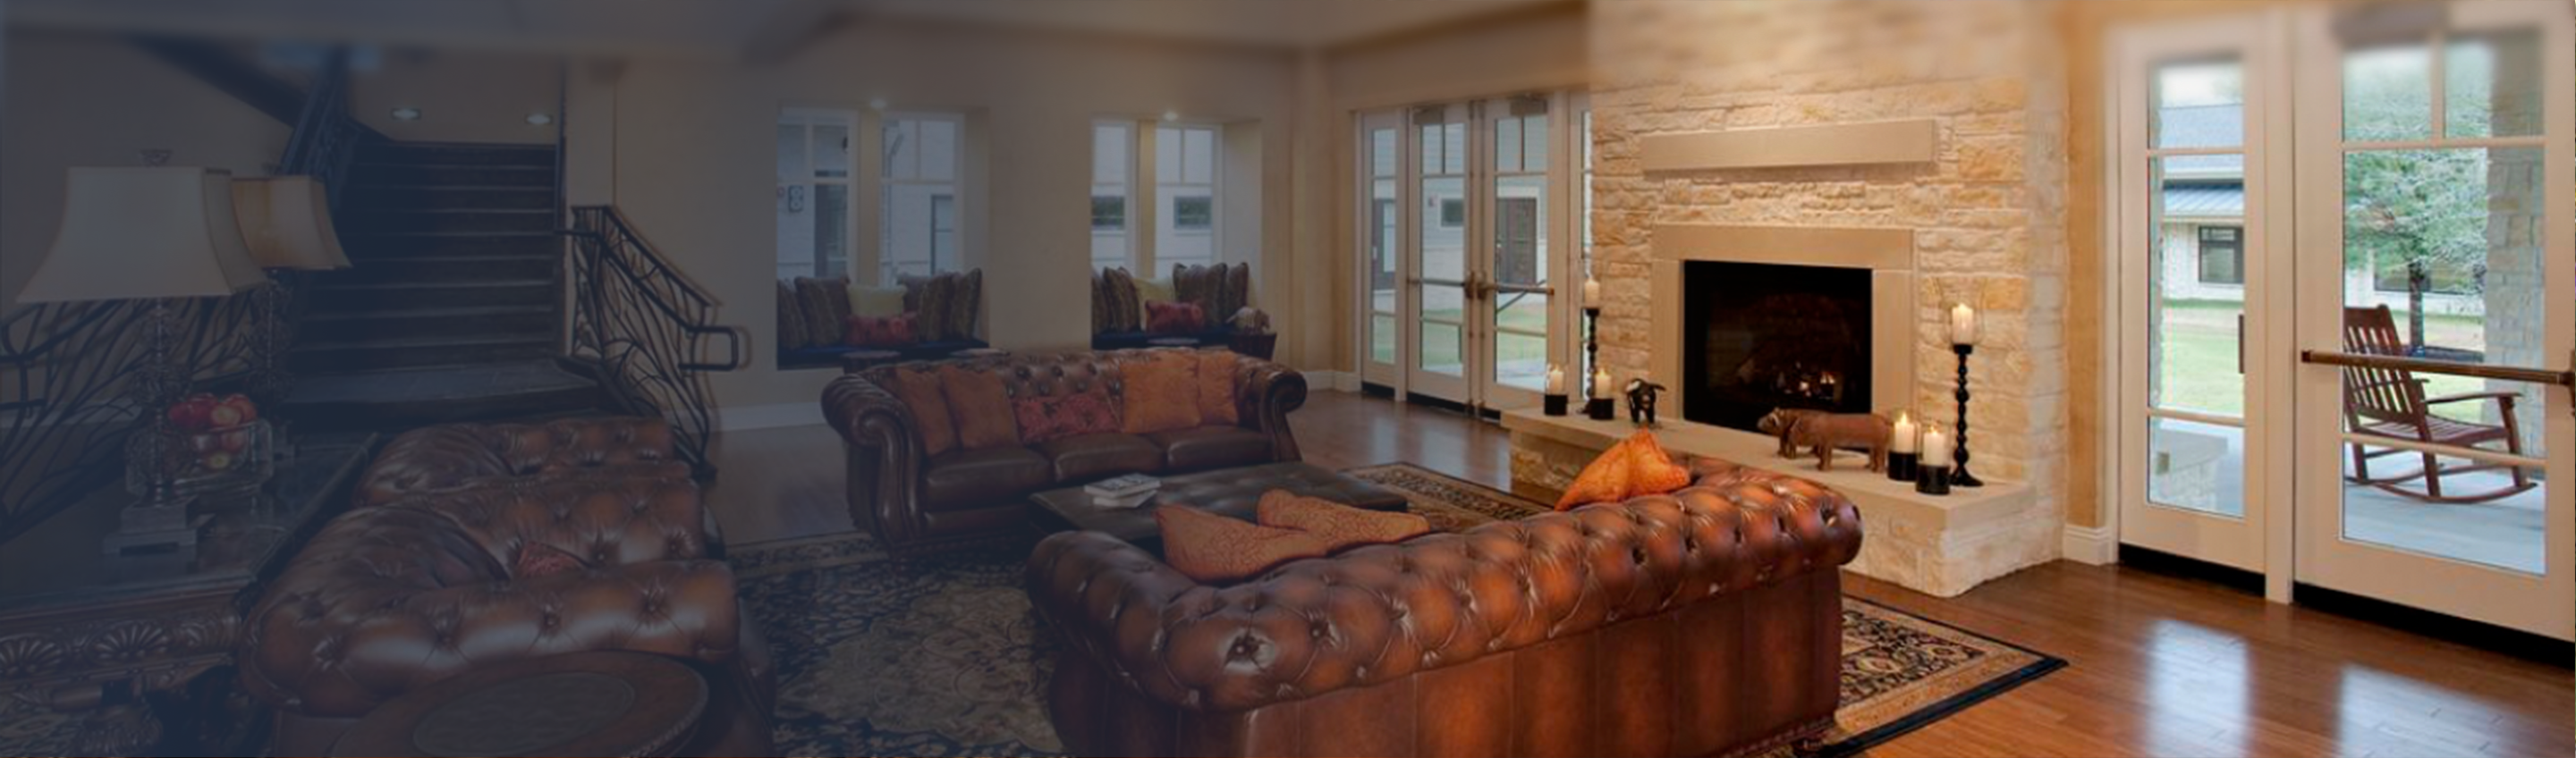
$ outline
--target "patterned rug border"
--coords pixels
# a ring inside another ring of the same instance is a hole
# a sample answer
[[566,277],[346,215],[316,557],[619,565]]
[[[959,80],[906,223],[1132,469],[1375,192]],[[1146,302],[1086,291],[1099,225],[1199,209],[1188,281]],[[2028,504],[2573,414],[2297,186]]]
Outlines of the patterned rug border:
[[[1845,594],[1844,601],[1866,606],[1870,612],[1968,638],[2030,658],[2030,662],[1932,702],[1906,709],[1892,720],[1826,744],[1820,756],[1851,756],[1915,731],[2071,665],[2067,660],[1980,632],[1872,600]],[[872,536],[860,531],[740,544],[727,552],[738,576],[748,579],[900,559],[886,553]],[[1413,495],[1444,495],[1437,504],[1497,519],[1516,517],[1501,508],[1515,507],[1537,512],[1554,510],[1549,506],[1512,493],[1413,464],[1400,462],[1349,468],[1342,473],[1402,489]],[[1873,701],[1865,698],[1837,708],[1857,708]]]

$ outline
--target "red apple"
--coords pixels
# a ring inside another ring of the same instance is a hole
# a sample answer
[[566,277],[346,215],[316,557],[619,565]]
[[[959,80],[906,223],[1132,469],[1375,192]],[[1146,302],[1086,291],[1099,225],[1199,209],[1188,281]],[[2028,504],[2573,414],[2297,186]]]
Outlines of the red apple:
[[251,399],[241,394],[235,393],[224,398],[219,405],[233,407],[239,415],[239,423],[248,423],[255,420],[259,417],[257,406]]
[[173,427],[184,430],[193,430],[203,427],[207,420],[207,413],[212,409],[190,401],[183,400],[170,406],[166,411],[168,420]]

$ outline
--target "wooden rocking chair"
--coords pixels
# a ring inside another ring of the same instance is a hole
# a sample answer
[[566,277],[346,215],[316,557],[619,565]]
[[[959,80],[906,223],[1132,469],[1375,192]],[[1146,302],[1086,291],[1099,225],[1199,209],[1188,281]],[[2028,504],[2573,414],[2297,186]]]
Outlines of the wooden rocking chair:
[[[2403,369],[2345,366],[2344,374],[2344,404],[2349,429],[2356,434],[2431,444],[2471,447],[2502,440],[2505,453],[2523,454],[2515,412],[2516,392],[2486,391],[2426,398],[2423,380]],[[2369,453],[2362,443],[2350,444],[2354,467],[2347,480],[2422,501],[2459,504],[2485,502],[2524,492],[2537,486],[2520,466],[2473,461],[2444,467],[2434,453],[2394,448]],[[2387,306],[2344,308],[2345,346],[2348,353],[2399,356],[2408,355]],[[2513,484],[2477,494],[2444,494],[2443,476],[2495,469],[2510,469]],[[2498,407],[2501,426],[2463,421],[2432,414],[2433,406],[2469,401],[2493,401]],[[2374,478],[2368,468],[2370,458],[2411,453],[2421,455],[2421,469],[2404,475]],[[2400,485],[2418,479],[2424,480],[2420,490]]]

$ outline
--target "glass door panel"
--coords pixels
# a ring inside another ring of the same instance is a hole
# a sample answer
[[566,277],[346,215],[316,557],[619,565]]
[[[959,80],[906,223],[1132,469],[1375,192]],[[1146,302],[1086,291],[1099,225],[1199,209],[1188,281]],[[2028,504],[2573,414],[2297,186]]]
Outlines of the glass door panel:
[[1410,260],[1415,348],[1407,368],[1407,392],[1463,404],[1472,401],[1469,370],[1476,346],[1470,338],[1470,237],[1475,207],[1470,197],[1471,134],[1469,108],[1463,104],[1414,110],[1411,132],[1415,221]]
[[1489,330],[1488,405],[1528,405],[1542,389],[1550,355],[1551,250],[1548,243],[1553,220],[1549,195],[1551,112],[1545,100],[1517,99],[1487,103],[1492,129],[1490,257],[1483,280],[1487,281]]
[[1395,384],[1402,336],[1397,329],[1402,311],[1401,290],[1402,209],[1399,192],[1403,165],[1400,116],[1394,113],[1379,113],[1362,118],[1362,174],[1367,190],[1359,209],[1360,243],[1365,252],[1363,265],[1365,332],[1364,379],[1389,385]]

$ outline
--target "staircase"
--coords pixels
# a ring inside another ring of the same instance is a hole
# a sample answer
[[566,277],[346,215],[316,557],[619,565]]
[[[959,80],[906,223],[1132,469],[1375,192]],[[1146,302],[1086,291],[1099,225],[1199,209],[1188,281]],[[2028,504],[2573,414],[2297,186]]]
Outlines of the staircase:
[[574,415],[595,411],[605,399],[597,383],[558,367],[564,319],[560,281],[563,242],[556,232],[557,153],[554,146],[371,141],[359,148],[335,217],[352,268],[313,277],[287,365],[297,378],[283,412],[306,429],[402,429],[429,423]]

